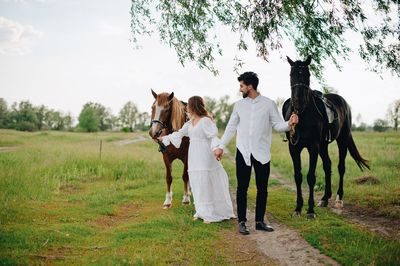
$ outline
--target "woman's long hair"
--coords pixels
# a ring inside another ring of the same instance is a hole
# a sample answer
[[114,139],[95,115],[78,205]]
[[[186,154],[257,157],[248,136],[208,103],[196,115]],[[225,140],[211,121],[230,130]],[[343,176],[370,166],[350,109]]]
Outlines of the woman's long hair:
[[192,112],[193,112],[197,115],[202,117],[205,116],[210,117],[208,118],[213,119],[211,115],[209,113],[205,108],[204,100],[199,96],[193,96],[188,99],[188,106]]

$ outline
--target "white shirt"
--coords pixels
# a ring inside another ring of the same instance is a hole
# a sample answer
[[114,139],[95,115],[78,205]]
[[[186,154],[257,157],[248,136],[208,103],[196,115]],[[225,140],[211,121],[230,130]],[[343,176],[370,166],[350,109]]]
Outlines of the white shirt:
[[246,165],[250,166],[251,164],[250,156],[252,155],[258,161],[263,164],[268,163],[271,158],[270,150],[272,138],[272,127],[279,132],[290,131],[289,123],[284,121],[278,112],[275,102],[268,98],[260,95],[258,95],[254,100],[249,97],[240,100],[235,103],[232,113],[221,140],[220,148],[226,150],[226,146],[237,131],[236,146],[243,155]]

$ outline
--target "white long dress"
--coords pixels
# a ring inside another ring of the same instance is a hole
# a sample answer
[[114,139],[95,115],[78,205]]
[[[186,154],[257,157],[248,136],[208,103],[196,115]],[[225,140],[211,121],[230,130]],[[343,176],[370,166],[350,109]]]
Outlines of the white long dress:
[[235,217],[229,192],[229,183],[228,176],[220,161],[216,160],[213,153],[213,149],[217,147],[220,143],[218,137],[218,130],[214,122],[208,117],[203,117],[193,126],[191,120],[185,123],[181,129],[169,135],[164,137],[163,142],[166,146],[172,143],[175,147],[179,148],[183,137],[188,136],[190,140],[188,155],[188,171],[190,183],[193,195],[196,212],[194,216],[210,222],[217,222]]

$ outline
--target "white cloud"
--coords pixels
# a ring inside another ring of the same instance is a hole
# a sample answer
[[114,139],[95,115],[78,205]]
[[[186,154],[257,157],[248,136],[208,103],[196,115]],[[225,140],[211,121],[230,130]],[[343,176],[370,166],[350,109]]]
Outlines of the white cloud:
[[37,30],[31,25],[23,25],[15,21],[0,17],[0,54],[5,54],[22,55],[30,53],[31,51],[30,47],[33,41],[41,37],[43,33]]

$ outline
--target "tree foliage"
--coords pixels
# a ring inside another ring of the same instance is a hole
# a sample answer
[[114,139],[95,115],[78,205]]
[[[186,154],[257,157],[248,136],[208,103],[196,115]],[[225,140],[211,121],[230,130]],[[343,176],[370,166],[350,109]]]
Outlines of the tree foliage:
[[85,104],[79,116],[79,128],[87,132],[95,132],[99,130],[99,117],[92,105],[86,104]]
[[389,105],[388,112],[387,111],[388,118],[395,131],[399,130],[398,129],[400,116],[400,99],[399,99],[397,100],[396,100]]
[[[92,130],[95,131],[99,130],[104,131],[112,128],[113,121],[114,119],[113,118],[110,110],[101,104],[99,103],[98,103],[89,102],[84,105],[81,113],[84,112],[84,116],[86,120],[85,121],[89,127],[84,127],[82,128],[86,129],[91,132]],[[98,124],[95,126],[91,125],[95,120]],[[81,115],[79,117],[79,124],[81,124]],[[92,111],[87,111],[90,110]]]
[[7,128],[7,127],[9,123],[9,118],[10,120],[9,114],[7,102],[2,98],[0,98],[0,128]]
[[138,109],[136,105],[132,101],[128,101],[122,108],[119,113],[119,118],[122,126],[127,128],[132,132],[139,117]]
[[[365,2],[357,0],[298,0],[280,1],[264,0],[258,1],[224,0],[215,1],[209,0],[158,0],[132,0],[131,9],[131,27],[133,43],[138,44],[138,36],[146,34],[150,35],[157,31],[162,42],[175,49],[179,60],[183,65],[188,61],[196,61],[200,68],[207,68],[215,74],[219,72],[214,66],[215,56],[222,53],[216,28],[220,26],[228,27],[232,32],[238,33],[237,47],[239,51],[248,49],[249,37],[255,42],[258,55],[267,60],[271,52],[285,49],[284,44],[286,40],[293,44],[300,56],[312,55],[314,64],[310,66],[317,78],[322,78],[323,60],[330,60],[340,69],[339,59],[348,57],[350,50],[349,45],[351,40],[346,40],[346,33],[351,32],[358,33],[363,41],[358,50],[359,54],[368,64],[371,69],[377,72],[387,69],[396,75],[400,76],[400,51],[398,19],[399,5],[398,0],[370,0]],[[239,59],[237,65],[243,64]]]
[[374,122],[373,126],[373,130],[375,131],[382,132],[386,131],[389,127],[388,125],[388,121],[383,119],[376,119]]
[[226,96],[222,96],[219,100],[208,97],[204,97],[206,108],[211,114],[213,117],[216,124],[218,128],[223,129],[225,128],[229,120],[231,114],[233,110],[233,104],[229,102],[229,95],[224,95]]
[[37,117],[36,111],[33,105],[28,101],[22,101],[19,103],[14,103],[11,108],[12,109],[10,115],[12,123],[12,127],[18,130],[25,131],[35,131],[39,129],[39,121]]

